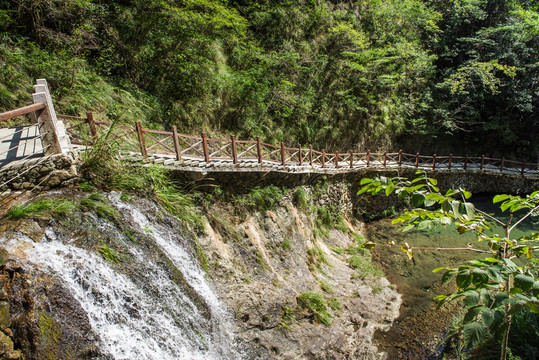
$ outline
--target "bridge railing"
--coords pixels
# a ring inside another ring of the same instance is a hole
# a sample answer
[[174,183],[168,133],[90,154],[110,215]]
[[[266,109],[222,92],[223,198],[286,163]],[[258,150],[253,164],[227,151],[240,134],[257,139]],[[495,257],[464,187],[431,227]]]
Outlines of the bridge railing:
[[331,153],[324,150],[318,151],[309,146],[288,147],[283,143],[276,145],[262,142],[259,136],[254,140],[237,140],[234,135],[227,139],[209,139],[204,132],[199,136],[179,134],[175,127],[170,131],[143,129],[139,122],[136,126],[142,156],[174,156],[177,160],[188,159],[202,160],[208,163],[215,161],[229,161],[235,164],[242,162],[253,162],[275,164],[286,166],[310,166],[316,168],[341,169],[349,169],[369,167],[384,168],[406,167],[428,170],[463,170],[496,172],[512,174],[539,176],[539,170],[536,164],[532,164],[496,158],[446,155],[441,156],[435,155],[409,154],[401,151],[379,153],[346,151]]

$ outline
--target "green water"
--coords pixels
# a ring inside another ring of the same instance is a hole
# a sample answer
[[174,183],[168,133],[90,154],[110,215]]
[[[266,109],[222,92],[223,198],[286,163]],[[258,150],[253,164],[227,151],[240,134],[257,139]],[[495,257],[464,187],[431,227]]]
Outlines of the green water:
[[[450,285],[442,286],[439,282],[444,271],[434,274],[431,270],[443,266],[456,266],[472,259],[491,255],[468,251],[416,250],[412,261],[399,249],[402,244],[407,243],[412,247],[443,247],[448,248],[472,246],[486,250],[486,244],[478,242],[472,233],[458,234],[454,227],[442,228],[432,230],[401,232],[398,226],[391,224],[391,218],[367,224],[367,237],[379,245],[373,251],[373,258],[384,271],[389,281],[396,286],[403,299],[399,317],[390,331],[386,333],[379,333],[377,337],[380,348],[388,352],[390,359],[435,359],[439,353],[436,344],[450,323],[452,317],[458,313],[458,307],[451,307],[436,311],[433,297],[439,294],[445,294],[453,290]],[[507,215],[499,212],[489,196],[480,196],[472,199],[477,208],[494,215],[503,221],[507,221]],[[512,232],[512,239],[534,231],[539,231],[536,217],[524,222]],[[492,232],[502,235],[504,230],[500,227],[494,227]],[[398,246],[390,247],[385,245],[392,241]],[[518,222],[518,213],[512,223]]]

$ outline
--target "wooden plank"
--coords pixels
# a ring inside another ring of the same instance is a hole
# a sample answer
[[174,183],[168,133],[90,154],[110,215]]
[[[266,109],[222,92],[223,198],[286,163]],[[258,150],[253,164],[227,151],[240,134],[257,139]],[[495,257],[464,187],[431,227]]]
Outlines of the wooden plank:
[[0,121],[8,120],[14,117],[23,115],[31,113],[37,111],[42,110],[46,107],[44,102],[40,102],[10,111],[8,111],[0,114]]
[[93,113],[91,112],[87,112],[87,116],[86,120],[89,126],[90,133],[92,137],[96,137],[97,134],[96,125],[93,118]]
[[261,162],[262,164],[262,156],[261,141],[259,136],[257,136],[256,139],[257,155],[259,165]]

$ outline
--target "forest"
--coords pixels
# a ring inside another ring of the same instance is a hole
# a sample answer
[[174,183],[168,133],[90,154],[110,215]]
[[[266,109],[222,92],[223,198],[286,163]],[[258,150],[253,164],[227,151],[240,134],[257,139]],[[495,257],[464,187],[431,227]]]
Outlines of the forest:
[[198,134],[203,131],[212,136],[234,135],[248,140],[259,135],[267,142],[285,141],[288,145],[309,144],[332,151],[399,150],[422,153],[488,155],[535,162],[539,156],[537,140],[539,95],[539,2],[535,0],[256,0],[1,0],[0,8],[0,112],[27,104],[35,78],[47,78],[59,113],[78,116],[90,110],[98,116],[122,122],[141,121],[148,127],[168,129],[175,124],[180,132]]

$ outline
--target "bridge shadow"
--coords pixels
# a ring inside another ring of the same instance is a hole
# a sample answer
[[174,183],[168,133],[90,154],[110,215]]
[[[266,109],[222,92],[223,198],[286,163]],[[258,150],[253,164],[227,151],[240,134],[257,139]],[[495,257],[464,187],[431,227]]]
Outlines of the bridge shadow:
[[18,126],[20,127],[5,128],[0,130],[0,168],[12,162],[24,159],[43,157],[43,147],[39,135],[39,130],[37,126]]

